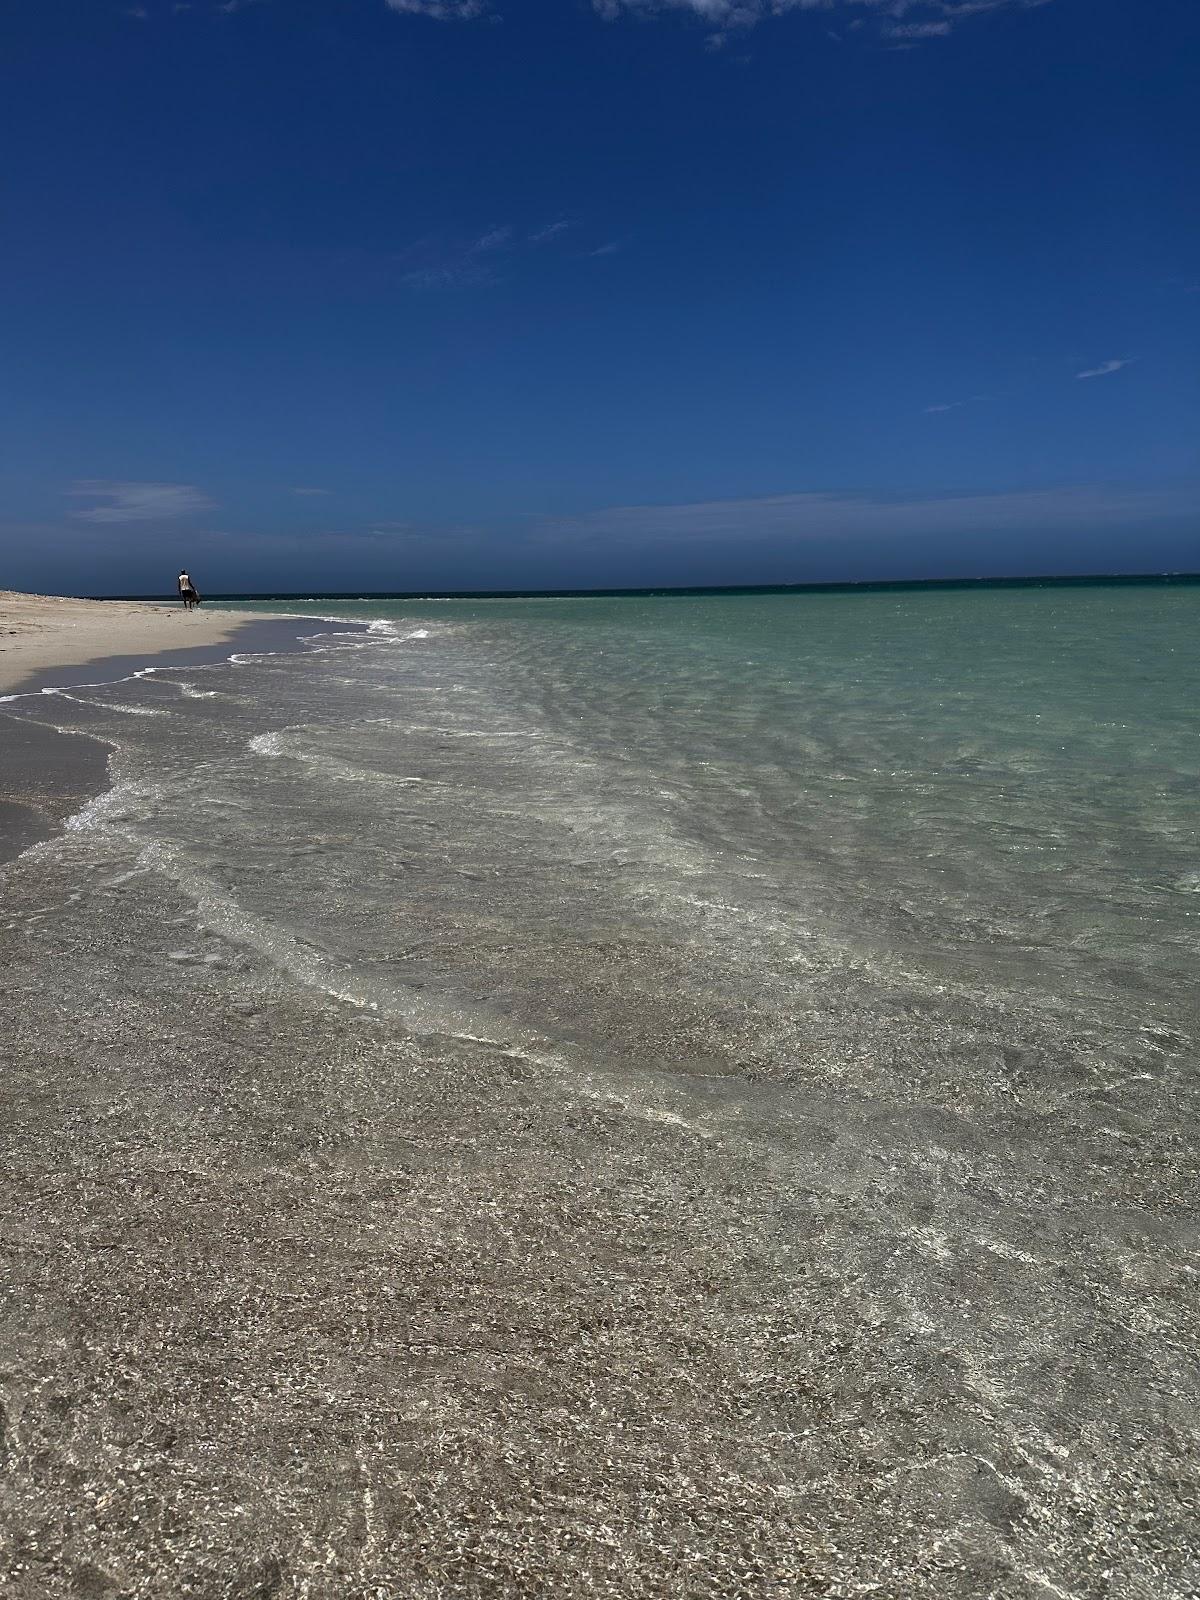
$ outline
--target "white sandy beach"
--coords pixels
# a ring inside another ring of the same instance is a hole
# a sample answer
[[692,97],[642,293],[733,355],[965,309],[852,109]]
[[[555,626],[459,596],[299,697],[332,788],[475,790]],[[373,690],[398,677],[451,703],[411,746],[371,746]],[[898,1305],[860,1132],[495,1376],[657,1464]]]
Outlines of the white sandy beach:
[[0,693],[9,692],[31,676],[51,668],[85,663],[107,657],[153,655],[178,645],[190,648],[221,644],[248,620],[243,614],[204,607],[188,612],[172,603],[103,601],[30,594],[0,590]]

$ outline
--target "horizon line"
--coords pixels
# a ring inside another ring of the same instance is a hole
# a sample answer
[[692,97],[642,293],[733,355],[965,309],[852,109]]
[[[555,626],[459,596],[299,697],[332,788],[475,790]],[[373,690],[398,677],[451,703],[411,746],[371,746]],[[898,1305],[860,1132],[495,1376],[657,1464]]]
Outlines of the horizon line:
[[[753,584],[655,585],[586,588],[453,590],[428,588],[413,590],[361,590],[233,591],[209,592],[206,601],[335,601],[572,598],[599,598],[899,590],[964,587],[1020,587],[1122,584],[1138,585],[1200,583],[1200,570],[1140,573],[1026,574],[974,577],[808,581],[795,583]],[[94,595],[83,597],[102,602],[163,601],[165,592]]]

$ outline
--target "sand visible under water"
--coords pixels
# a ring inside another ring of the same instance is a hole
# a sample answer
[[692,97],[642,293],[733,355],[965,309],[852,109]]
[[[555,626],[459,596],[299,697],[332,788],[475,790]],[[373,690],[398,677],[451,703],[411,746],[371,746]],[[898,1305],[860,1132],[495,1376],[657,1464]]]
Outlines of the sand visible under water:
[[[892,1600],[1158,1600],[1197,1591],[1196,1027],[1186,802],[1191,750],[1171,730],[1035,723],[1010,620],[960,627],[991,665],[989,717],[895,677],[872,680],[871,627],[889,672],[897,622],[870,610],[854,619],[856,672],[823,670],[814,633],[845,610],[802,615],[803,670],[768,667],[755,615],[654,611],[639,632],[622,609],[556,617],[544,607],[512,626],[420,617],[279,654],[174,670],[0,705],[2,748],[49,777],[55,740],[111,750],[111,786],[0,874],[0,1116],[4,1306],[0,1343],[0,1569],[15,1600],[84,1596],[433,1600],[446,1596],[762,1597],[883,1595]],[[910,680],[934,625],[918,610],[901,642]],[[86,783],[64,760],[60,814]],[[1147,741],[1136,762],[1106,754],[1115,739]]]

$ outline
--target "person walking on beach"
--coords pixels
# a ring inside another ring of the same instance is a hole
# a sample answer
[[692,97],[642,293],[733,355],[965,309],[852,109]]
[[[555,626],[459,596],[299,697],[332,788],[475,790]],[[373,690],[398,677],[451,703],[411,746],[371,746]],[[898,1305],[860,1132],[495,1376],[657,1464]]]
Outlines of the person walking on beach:
[[185,610],[189,610],[199,603],[199,596],[186,569],[180,571],[177,581],[178,592],[183,603]]

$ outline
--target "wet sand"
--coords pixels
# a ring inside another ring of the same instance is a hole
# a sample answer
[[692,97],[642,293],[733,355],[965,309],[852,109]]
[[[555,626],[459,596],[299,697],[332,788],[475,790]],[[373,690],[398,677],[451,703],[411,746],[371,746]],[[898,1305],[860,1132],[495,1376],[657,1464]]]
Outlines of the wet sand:
[[31,723],[0,723],[0,748],[4,754],[0,772],[0,864],[57,831],[57,827],[104,787],[108,748],[98,740],[67,734]]
[[[639,710],[592,631],[581,639],[578,679],[524,620],[504,642],[446,625],[319,640],[308,651],[0,705],[0,732],[52,722],[111,754],[112,790],[60,837],[4,867],[0,947],[0,1465],[0,1589],[18,1599],[444,1600],[448,1595],[630,1599],[1147,1600],[1196,1592],[1195,1046],[1191,989],[1161,980],[1188,927],[1161,914],[1151,972],[1103,954],[1064,979],[1065,941],[1001,945],[977,977],[988,878],[977,858],[966,927],[946,891],[891,959],[829,931],[764,819],[715,782],[692,733],[681,748]],[[875,916],[897,874],[886,858],[860,879]],[[820,727],[848,724],[827,712],[796,724],[811,763]],[[663,775],[648,751],[656,739],[682,760]],[[520,651],[537,660],[528,692],[513,661]],[[809,660],[804,704],[820,692],[819,660]],[[836,774],[854,753],[839,743],[823,759]],[[619,658],[660,668],[649,644]]]
[[[0,717],[14,698],[97,683],[112,684],[146,670],[210,665],[227,659],[234,643],[242,653],[291,651],[301,647],[301,638],[314,630],[313,620],[217,611],[189,611],[163,604],[72,599],[0,591]],[[30,721],[0,720],[0,864],[57,832],[62,823],[105,786],[108,746],[98,737],[62,732]]]
[[0,695],[13,692],[50,669],[71,668],[115,657],[149,657],[171,648],[213,647],[229,641],[246,622],[243,614],[202,607],[188,613],[177,603],[103,601],[0,591]]

